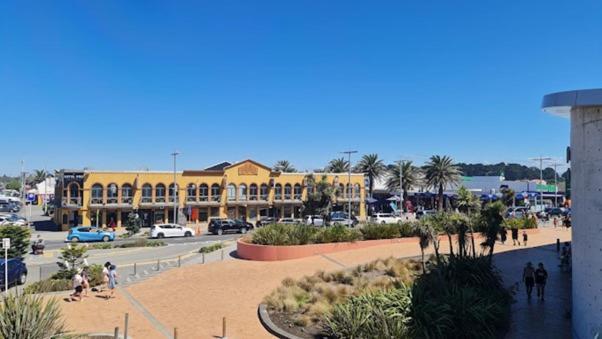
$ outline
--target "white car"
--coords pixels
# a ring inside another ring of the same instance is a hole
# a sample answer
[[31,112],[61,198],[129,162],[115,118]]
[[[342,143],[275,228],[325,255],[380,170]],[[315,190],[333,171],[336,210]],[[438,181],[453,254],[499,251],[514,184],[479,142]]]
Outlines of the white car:
[[376,213],[372,218],[375,223],[382,224],[388,224],[397,223],[403,220],[399,217],[389,213]]
[[10,225],[23,226],[27,226],[28,224],[26,220],[26,219],[17,216],[11,215],[1,215],[0,218],[0,225]]
[[316,215],[310,216],[312,215],[308,216],[307,217],[305,221],[306,225],[321,226],[325,225],[324,224],[324,221],[322,217],[323,216]]
[[152,238],[156,238],[177,237],[191,237],[195,235],[195,231],[193,229],[176,224],[156,224],[152,226],[150,234]]

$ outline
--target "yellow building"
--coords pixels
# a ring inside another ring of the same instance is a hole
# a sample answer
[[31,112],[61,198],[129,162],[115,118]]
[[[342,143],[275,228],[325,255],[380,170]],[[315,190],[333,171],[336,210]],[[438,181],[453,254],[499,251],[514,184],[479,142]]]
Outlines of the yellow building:
[[185,170],[175,174],[176,188],[174,193],[174,173],[167,171],[130,171],[62,170],[58,175],[55,195],[58,203],[55,213],[55,222],[65,229],[72,225],[121,226],[133,210],[142,218],[144,227],[156,223],[173,222],[174,204],[178,206],[178,221],[184,216],[188,223],[203,223],[214,217],[241,218],[253,222],[262,217],[302,217],[303,203],[314,188],[307,176],[312,175],[317,182],[323,177],[336,188],[335,209],[348,211],[348,202],[352,203],[352,213],[360,220],[365,220],[365,182],[363,174],[331,173],[280,173],[251,159],[232,164],[226,162],[201,170]]

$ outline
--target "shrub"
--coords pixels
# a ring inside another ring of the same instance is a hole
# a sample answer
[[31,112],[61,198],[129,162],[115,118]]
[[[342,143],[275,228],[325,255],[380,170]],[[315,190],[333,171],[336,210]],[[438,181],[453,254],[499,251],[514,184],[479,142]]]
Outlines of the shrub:
[[61,272],[62,271],[73,271],[83,266],[86,258],[87,258],[87,247],[83,245],[80,246],[76,245],[68,245],[61,249],[61,253],[58,258],[62,261],[57,262]]
[[168,245],[163,241],[159,240],[150,240],[143,238],[139,238],[132,242],[129,242],[114,246],[116,248],[124,248],[145,247],[157,247],[164,246]]
[[89,245],[89,249],[103,250],[108,249],[112,249],[113,247],[113,245],[108,243],[104,243],[104,242],[102,243],[97,243]]
[[224,244],[220,242],[219,243],[215,243],[208,246],[203,247],[199,249],[199,253],[210,253],[218,250],[224,248]]
[[29,244],[31,233],[29,228],[27,227],[12,225],[5,225],[0,228],[0,238],[11,238],[11,245],[8,251],[8,258],[22,258],[29,250]]
[[32,294],[53,292],[70,290],[72,286],[71,280],[67,279],[47,279],[35,282],[25,287],[22,294]]
[[412,237],[416,236],[416,227],[415,223],[411,222],[402,222],[399,227],[400,231],[400,236],[403,237]]
[[336,226],[321,228],[316,235],[315,243],[326,243],[345,242],[349,242],[356,241],[361,239],[361,233],[357,230],[349,228],[343,225],[334,225]]
[[362,235],[364,240],[369,240],[388,239],[399,238],[401,234],[400,233],[400,226],[397,224],[366,224],[361,230]]
[[10,294],[3,297],[0,307],[0,337],[10,339],[15,338],[43,339],[58,335],[64,332],[64,326],[59,305],[55,299],[46,302],[41,296],[23,295],[18,296]]
[[290,235],[292,232],[292,225],[278,224],[273,224],[257,229],[253,234],[252,241],[254,244],[267,245],[274,245],[278,246],[287,245],[291,245]]

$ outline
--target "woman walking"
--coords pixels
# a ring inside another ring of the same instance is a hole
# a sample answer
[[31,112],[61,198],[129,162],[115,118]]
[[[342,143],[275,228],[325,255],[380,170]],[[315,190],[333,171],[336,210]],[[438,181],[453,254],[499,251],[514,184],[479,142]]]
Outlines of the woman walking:
[[108,288],[109,278],[109,268],[111,265],[111,263],[109,262],[105,262],[104,266],[103,264],[102,277],[102,285],[99,292],[101,292],[106,288]]
[[88,297],[88,290],[90,286],[89,283],[89,279],[88,266],[85,266],[82,271],[81,278],[82,276],[82,283],[83,295],[84,297]]
[[523,271],[523,282],[525,283],[527,295],[530,300],[531,297],[532,289],[533,289],[535,282],[535,271],[533,267],[531,262],[528,262],[525,267]]
[[109,268],[109,278],[108,287],[110,291],[110,295],[106,299],[114,298],[114,291],[116,287],[117,281],[117,277],[116,266],[112,264]]

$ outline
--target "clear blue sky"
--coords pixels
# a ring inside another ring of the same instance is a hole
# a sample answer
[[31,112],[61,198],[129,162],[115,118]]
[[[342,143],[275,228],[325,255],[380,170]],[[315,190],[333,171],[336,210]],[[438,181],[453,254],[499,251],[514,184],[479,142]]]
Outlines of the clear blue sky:
[[29,171],[34,168],[171,169],[170,151],[181,150],[180,168],[200,168],[222,160],[252,158],[270,165],[278,159],[288,159],[301,170],[320,167],[346,149],[378,153],[388,162],[403,154],[423,163],[425,155],[447,154],[462,162],[528,162],[528,158],[540,155],[562,156],[569,141],[569,121],[540,112],[541,96],[552,91],[601,87],[602,71],[602,1],[281,1],[102,1],[1,1],[0,6],[0,110],[4,141],[0,173],[17,174],[21,158]]

